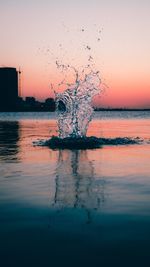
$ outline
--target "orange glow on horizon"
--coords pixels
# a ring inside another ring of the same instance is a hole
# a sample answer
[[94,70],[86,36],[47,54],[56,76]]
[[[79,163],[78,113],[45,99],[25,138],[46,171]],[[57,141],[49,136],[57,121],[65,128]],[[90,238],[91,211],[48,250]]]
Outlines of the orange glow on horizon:
[[[96,97],[94,101],[94,105],[98,106],[107,107],[146,107],[150,106],[150,81],[142,81],[142,79],[139,81],[132,80],[126,81],[118,81],[114,79],[108,83],[107,82],[108,88],[103,92],[105,93],[100,94],[100,97]],[[32,70],[28,73],[23,72],[22,77],[22,97],[33,96],[39,100],[43,100],[49,97],[54,97],[53,89],[51,91],[51,84],[53,84],[56,91],[58,91],[57,85],[62,81],[62,75],[57,75],[57,73],[41,72],[37,72]]]

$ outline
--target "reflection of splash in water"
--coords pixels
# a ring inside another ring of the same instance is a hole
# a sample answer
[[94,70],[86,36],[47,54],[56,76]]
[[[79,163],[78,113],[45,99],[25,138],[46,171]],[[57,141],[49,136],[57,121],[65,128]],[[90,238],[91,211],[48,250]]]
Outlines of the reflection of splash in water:
[[87,73],[84,73],[84,69],[80,76],[79,73],[75,68],[69,66],[61,65],[56,61],[57,66],[62,68],[66,70],[69,68],[73,69],[75,73],[75,83],[71,84],[67,84],[68,88],[62,93],[56,93],[56,105],[58,113],[58,120],[59,136],[60,138],[73,137],[81,137],[85,136],[87,131],[88,125],[92,118],[93,110],[91,104],[92,98],[100,92],[100,87],[101,81],[99,76],[99,72],[95,72],[89,68]]
[[58,209],[67,208],[82,209],[86,212],[87,216],[87,222],[91,221],[91,214],[92,210],[100,209],[101,206],[104,202],[104,181],[102,180],[97,181],[94,177],[94,169],[92,163],[88,159],[86,151],[62,151],[62,149],[59,153],[58,163],[56,171],[56,188],[54,200],[54,206],[58,208]]

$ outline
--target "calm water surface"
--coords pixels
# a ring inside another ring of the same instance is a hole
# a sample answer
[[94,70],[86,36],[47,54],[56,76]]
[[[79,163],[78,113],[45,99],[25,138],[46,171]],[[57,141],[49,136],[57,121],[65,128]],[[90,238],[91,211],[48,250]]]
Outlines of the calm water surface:
[[97,266],[150,266],[150,143],[150,112],[97,112],[89,128],[88,135],[94,135],[100,137],[139,137],[145,140],[144,144],[123,146],[109,146],[93,150],[51,150],[46,147],[34,146],[32,142],[43,139],[47,139],[52,135],[57,133],[56,117],[54,113],[0,113],[0,258],[1,266],[21,267],[28,266]]

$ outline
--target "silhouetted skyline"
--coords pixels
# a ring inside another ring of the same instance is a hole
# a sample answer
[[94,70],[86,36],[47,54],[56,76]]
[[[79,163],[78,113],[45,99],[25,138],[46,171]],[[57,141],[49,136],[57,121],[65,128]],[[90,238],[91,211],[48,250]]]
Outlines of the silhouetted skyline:
[[[27,96],[23,99],[20,95],[19,80],[20,69],[18,72],[16,68],[12,67],[3,67],[1,68],[0,69],[0,111],[50,111],[55,111],[56,108],[55,103],[55,99],[51,97],[49,97],[42,101],[38,101],[35,97],[31,96]],[[97,111],[102,110],[100,111],[111,110],[121,110],[119,111],[128,110],[138,110],[138,108],[116,107],[112,108],[111,106],[95,106],[94,108],[96,112]],[[150,104],[149,107],[145,108],[146,109],[150,109]]]
[[34,97],[30,96],[26,96],[25,100],[19,96],[19,72],[16,68],[8,67],[3,67],[1,68],[0,69],[0,111],[54,111],[55,109],[55,102],[53,98],[48,98],[44,101],[46,102],[41,102],[37,101]]
[[18,94],[18,73],[16,69],[15,68],[7,67],[2,67],[4,68],[0,68],[0,110],[14,110],[17,108]]

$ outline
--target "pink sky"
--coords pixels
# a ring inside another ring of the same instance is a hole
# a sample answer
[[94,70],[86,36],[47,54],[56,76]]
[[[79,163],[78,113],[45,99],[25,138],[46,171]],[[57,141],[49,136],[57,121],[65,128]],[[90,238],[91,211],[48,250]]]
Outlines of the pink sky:
[[[21,80],[22,86],[22,96],[34,96],[39,99],[44,99],[51,96],[50,85],[52,82],[56,85],[61,78],[56,70],[55,63],[56,59],[66,64],[71,64],[77,68],[87,65],[89,55],[92,55],[96,69],[100,71],[102,80],[108,87],[102,97],[96,101],[97,105],[119,107],[150,107],[150,55],[149,51],[150,43],[150,18],[149,14],[150,6],[150,2],[146,0],[127,0],[125,1],[113,0],[100,1],[96,0],[83,0],[79,1],[59,0],[52,1],[44,0],[21,0],[0,0],[0,66],[12,66],[22,70]],[[86,49],[87,45],[91,47],[91,50]]]

